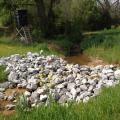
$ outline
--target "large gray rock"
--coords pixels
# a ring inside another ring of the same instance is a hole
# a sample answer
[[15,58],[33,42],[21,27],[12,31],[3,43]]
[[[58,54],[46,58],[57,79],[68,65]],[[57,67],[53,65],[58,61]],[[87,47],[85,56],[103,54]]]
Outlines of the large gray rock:
[[8,80],[11,81],[18,80],[19,76],[16,72],[12,71],[11,71],[8,77]]
[[74,100],[77,96],[77,92],[75,88],[72,88],[71,91],[70,91],[73,97]]
[[0,88],[3,88],[8,89],[10,84],[10,82],[3,82],[5,83],[0,83]]
[[68,83],[67,88],[67,89],[72,90],[70,89],[76,88],[76,84],[74,83]]
[[82,91],[87,91],[87,89],[88,89],[86,85],[81,85],[80,88]]
[[37,81],[39,80],[34,78],[36,77],[32,76],[31,78],[27,80],[28,84],[38,84],[39,81]]
[[39,94],[36,92],[32,92],[32,93],[30,97],[30,102],[33,103],[38,103],[39,101]]
[[116,79],[119,80],[120,80],[120,69],[119,69],[115,71],[114,74]]
[[30,90],[28,91],[33,91],[37,89],[37,85],[35,84],[28,84],[26,87],[26,89]]

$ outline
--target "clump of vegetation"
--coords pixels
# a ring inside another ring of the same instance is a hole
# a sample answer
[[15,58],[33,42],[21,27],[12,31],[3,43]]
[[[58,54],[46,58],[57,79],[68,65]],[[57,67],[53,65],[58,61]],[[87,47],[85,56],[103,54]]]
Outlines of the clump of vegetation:
[[30,106],[27,100],[26,96],[22,95],[21,95],[18,100],[17,105],[16,109],[17,108],[16,110],[20,112],[27,111],[29,110]]
[[0,66],[0,82],[3,82],[7,80],[7,73],[5,71],[5,67],[4,66]]
[[88,34],[83,41],[82,40],[81,46],[85,53],[91,56],[101,58],[106,61],[110,63],[116,63],[116,64],[120,63],[120,46],[119,48],[120,44],[120,35],[119,28],[117,29],[105,30],[98,32],[97,32],[94,34]]

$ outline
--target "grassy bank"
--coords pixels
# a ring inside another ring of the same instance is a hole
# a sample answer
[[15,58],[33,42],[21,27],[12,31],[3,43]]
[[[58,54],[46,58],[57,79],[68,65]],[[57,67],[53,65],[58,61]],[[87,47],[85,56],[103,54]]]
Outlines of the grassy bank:
[[48,49],[48,44],[46,43],[41,43],[37,44],[39,43],[34,43],[33,45],[29,45],[29,46],[21,44],[20,42],[13,40],[12,39],[8,37],[9,38],[5,37],[1,37],[0,40],[0,57],[4,56],[8,56],[13,54],[17,54],[15,53],[20,54],[24,54],[30,51],[33,52],[40,52],[40,50],[43,50],[45,54],[56,54],[58,55],[59,53],[52,50]]
[[[59,104],[52,104],[52,105],[47,107],[43,106],[39,108],[35,109],[34,109],[30,112],[21,111],[17,111],[16,115],[9,117],[9,120],[119,120],[120,116],[120,85],[117,86],[113,88],[108,88],[103,90],[100,96],[94,98],[86,104],[82,104],[72,105],[72,104],[67,107],[58,105]],[[1,117],[1,120],[8,120],[8,117]]]
[[85,36],[85,38],[81,45],[81,46],[84,50],[84,52],[91,56],[101,58],[106,61],[110,63],[116,63],[116,64],[120,63],[120,28],[116,29],[106,30],[102,31],[88,34],[88,32]]

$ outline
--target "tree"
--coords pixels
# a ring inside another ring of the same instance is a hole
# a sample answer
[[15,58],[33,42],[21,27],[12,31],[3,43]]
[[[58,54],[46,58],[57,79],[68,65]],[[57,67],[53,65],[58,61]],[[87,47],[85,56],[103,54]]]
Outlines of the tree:
[[[36,5],[38,13],[39,19],[39,24],[42,32],[45,37],[47,36],[48,37],[53,35],[54,31],[54,26],[55,28],[54,24],[55,20],[54,22],[55,18],[53,8],[56,2],[58,2],[58,0],[48,0],[47,3],[45,1],[43,0],[35,0]],[[48,6],[46,5],[47,4],[48,4]]]
[[105,22],[105,18],[107,20],[105,24],[107,23],[110,27],[112,25],[110,24],[115,24],[119,23],[120,15],[120,0],[97,0],[98,6],[100,10],[102,15],[103,15],[104,20]]

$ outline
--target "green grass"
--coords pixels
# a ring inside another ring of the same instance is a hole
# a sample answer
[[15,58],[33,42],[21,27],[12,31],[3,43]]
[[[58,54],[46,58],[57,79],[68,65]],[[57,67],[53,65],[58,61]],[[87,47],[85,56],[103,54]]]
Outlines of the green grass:
[[0,83],[3,82],[5,82],[7,79],[7,73],[5,71],[5,67],[4,66],[0,66]]
[[[120,85],[117,85],[116,87],[104,89],[100,95],[100,96],[97,97],[90,100],[88,103],[84,104],[83,103],[77,104],[71,104],[67,107],[65,106],[61,106],[58,104],[51,104],[51,106],[42,106],[38,108],[34,109],[33,110],[29,112],[21,111],[17,111],[17,113],[13,116],[9,117],[9,120],[120,120]],[[0,119],[8,120],[8,118],[7,117],[3,117]]]
[[37,44],[39,43],[34,43],[33,45],[29,45],[29,46],[21,44],[20,42],[10,39],[10,38],[3,37],[1,38],[0,39],[0,57],[4,56],[8,56],[13,54],[17,54],[15,53],[20,54],[24,54],[30,51],[33,52],[40,52],[40,50],[43,50],[45,54],[56,54],[58,55],[59,53],[48,49],[48,47],[47,43],[43,42],[45,43],[41,43]]
[[84,40],[81,45],[81,46],[86,54],[90,55],[91,56],[101,58],[106,61],[110,63],[116,63],[116,64],[120,63],[120,29],[118,28],[119,29],[114,29],[101,31],[94,34],[90,34],[86,35]]

